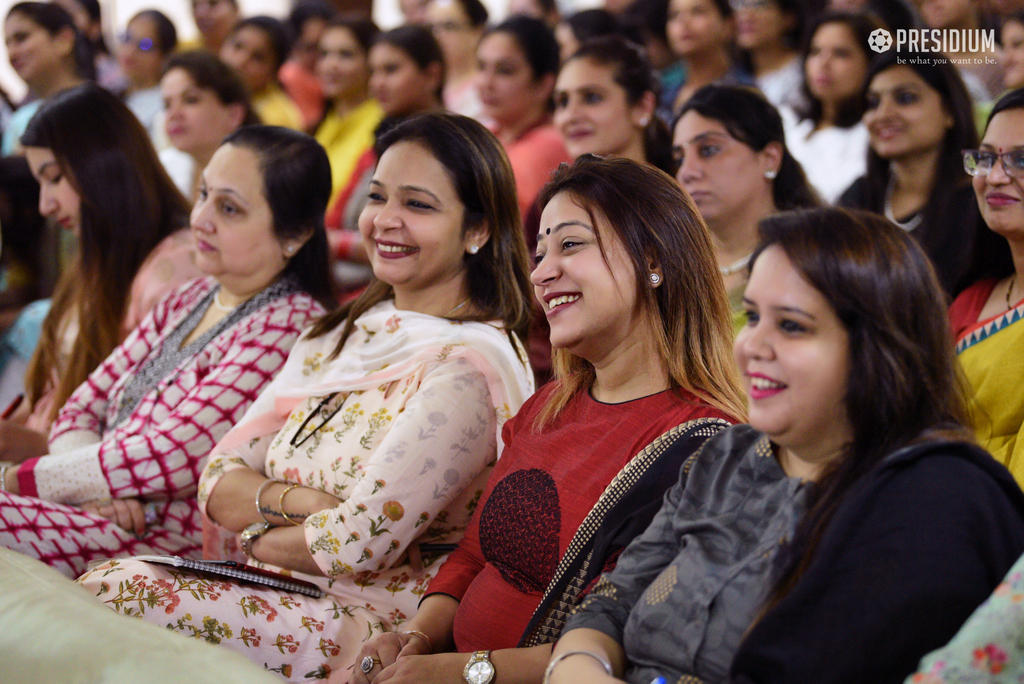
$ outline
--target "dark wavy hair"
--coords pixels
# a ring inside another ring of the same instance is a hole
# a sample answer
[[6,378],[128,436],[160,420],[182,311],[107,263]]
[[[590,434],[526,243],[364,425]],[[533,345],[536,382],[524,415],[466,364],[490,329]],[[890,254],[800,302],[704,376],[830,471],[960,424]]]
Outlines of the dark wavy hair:
[[[153,148],[148,135],[131,111],[115,96],[95,84],[89,83],[63,91],[46,100],[30,121],[21,139],[25,147],[49,149],[81,200],[78,253],[72,266],[64,273],[56,290],[51,310],[44,321],[41,339],[25,376],[29,399],[33,404],[44,394],[57,368],[63,367],[55,389],[52,418],[71,394],[117,346],[128,307],[131,284],[142,263],[161,240],[189,223],[190,205],[171,181]],[[72,312],[81,329],[67,362],[59,363],[63,328]]]
[[[611,34],[585,40],[565,64],[578,59],[586,59],[598,65],[610,68],[613,73],[613,81],[625,90],[627,103],[632,106],[637,104],[646,93],[653,93],[655,105],[659,101],[661,93],[660,79],[639,47],[619,35]],[[653,114],[644,130],[644,152],[646,161],[669,174],[674,174],[676,165],[672,153],[672,135],[662,118]]]
[[770,609],[793,588],[811,562],[818,543],[845,496],[860,479],[888,455],[908,445],[940,438],[974,442],[967,411],[966,390],[959,373],[947,316],[945,295],[927,255],[912,237],[882,217],[869,212],[828,207],[773,215],[759,223],[760,244],[750,260],[752,269],[766,248],[779,246],[802,277],[824,297],[848,334],[850,367],[843,401],[854,438],[838,457],[827,464],[811,493],[791,544],[780,555],[780,574],[767,602]]
[[328,248],[324,223],[324,217],[331,192],[331,172],[326,150],[310,136],[281,126],[242,126],[227,136],[222,143],[250,150],[260,159],[259,170],[263,179],[263,192],[273,216],[273,233],[279,240],[308,238],[296,254],[290,258],[283,273],[295,275],[304,290],[330,310],[336,305],[328,258]]
[[[532,314],[532,285],[529,279],[530,266],[518,206],[513,172],[500,142],[482,125],[470,118],[448,113],[425,113],[405,120],[384,134],[377,142],[375,149],[379,160],[393,145],[404,142],[413,142],[425,148],[445,169],[464,208],[463,234],[485,222],[490,230],[489,238],[476,254],[464,254],[467,289],[477,313],[449,317],[453,320],[489,321],[500,320],[511,338],[514,333],[521,341],[526,341]],[[354,328],[356,320],[373,306],[394,296],[392,286],[375,278],[358,298],[338,311],[323,318],[313,327],[309,337],[325,335],[339,326],[344,326],[340,341],[332,354],[337,355]]]
[[755,151],[762,151],[769,143],[776,142],[783,146],[782,161],[777,175],[772,184],[774,204],[779,211],[820,206],[821,200],[809,183],[801,166],[792,156],[786,147],[783,126],[780,115],[773,105],[755,88],[744,86],[710,84],[701,88],[685,103],[675,123],[688,111],[694,111],[703,117],[720,122],[732,137]]

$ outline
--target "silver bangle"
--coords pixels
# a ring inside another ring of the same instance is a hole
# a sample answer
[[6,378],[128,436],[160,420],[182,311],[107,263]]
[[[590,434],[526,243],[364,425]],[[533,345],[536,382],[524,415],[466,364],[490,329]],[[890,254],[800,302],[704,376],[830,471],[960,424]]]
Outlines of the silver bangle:
[[8,465],[0,466],[0,491],[8,492],[7,483],[7,471],[9,467]]
[[555,667],[563,660],[571,656],[580,655],[586,655],[594,659],[600,663],[608,676],[613,676],[613,669],[609,661],[604,657],[596,652],[585,650],[574,650],[561,653],[553,658],[546,667],[543,679],[543,684],[549,684],[551,675]]
[[266,518],[260,507],[260,500],[265,488],[278,481],[273,479],[267,479],[258,487],[255,497],[255,505],[258,513],[264,522],[268,525],[274,525],[271,521]]

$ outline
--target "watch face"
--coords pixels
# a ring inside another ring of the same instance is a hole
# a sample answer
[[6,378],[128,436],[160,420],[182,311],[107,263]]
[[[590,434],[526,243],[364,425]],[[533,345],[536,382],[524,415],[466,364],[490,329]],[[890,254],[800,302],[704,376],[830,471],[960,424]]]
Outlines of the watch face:
[[472,664],[468,669],[467,675],[467,679],[474,684],[485,684],[489,682],[494,672],[494,668],[490,662],[485,661]]

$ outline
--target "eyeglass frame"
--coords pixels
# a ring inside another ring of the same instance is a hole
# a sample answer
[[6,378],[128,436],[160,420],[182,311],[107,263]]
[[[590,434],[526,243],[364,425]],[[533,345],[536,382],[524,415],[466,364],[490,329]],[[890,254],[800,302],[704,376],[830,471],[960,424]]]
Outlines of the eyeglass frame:
[[[1015,149],[1000,153],[989,150],[975,149],[962,149],[961,153],[965,172],[971,177],[980,176],[985,177],[994,169],[997,159],[1002,165],[1003,171],[1008,176],[1019,179],[1024,179],[1024,149]],[[979,165],[975,164],[973,172],[968,166],[969,157],[980,154],[991,155],[991,161],[987,170],[982,171]],[[1019,169],[1015,169],[1015,165],[1007,163],[1014,155],[1018,155],[1022,163]]]
[[[129,45],[141,51],[146,52],[153,50],[156,46],[153,40],[147,37],[137,39],[132,36],[126,31],[118,36],[119,42],[123,45]],[[148,46],[144,46],[143,44],[148,42]]]

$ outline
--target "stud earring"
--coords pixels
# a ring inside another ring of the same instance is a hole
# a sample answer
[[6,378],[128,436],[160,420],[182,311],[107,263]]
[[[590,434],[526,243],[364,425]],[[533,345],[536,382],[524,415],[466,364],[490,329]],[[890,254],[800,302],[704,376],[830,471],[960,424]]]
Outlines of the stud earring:
[[766,170],[763,174],[765,178],[769,180],[773,180],[777,177],[778,173],[776,170]]
[[650,121],[650,117],[644,117],[639,122],[641,126],[645,128],[649,123]]
[[660,275],[656,273],[651,273],[649,277],[652,285],[657,285],[660,283],[661,279]]
[[291,256],[295,250],[295,247],[292,245],[290,245],[285,248],[286,255]]
[[469,253],[473,255],[477,254],[479,251],[479,246],[475,244],[474,244],[469,247]]

